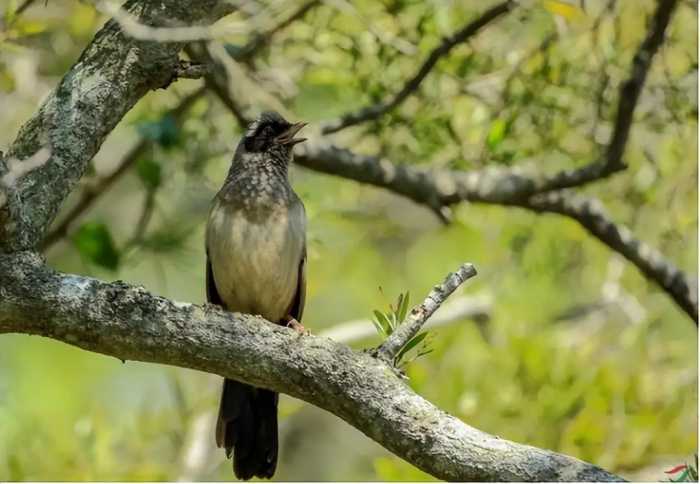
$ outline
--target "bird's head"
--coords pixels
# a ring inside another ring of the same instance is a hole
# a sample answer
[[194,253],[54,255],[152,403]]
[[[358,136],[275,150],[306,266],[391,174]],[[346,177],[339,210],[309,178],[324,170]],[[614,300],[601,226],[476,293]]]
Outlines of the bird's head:
[[271,152],[289,155],[294,145],[306,140],[306,138],[295,138],[295,136],[307,123],[297,123],[293,124],[285,120],[279,113],[273,111],[263,112],[263,113],[249,125],[241,144],[242,144],[246,152],[253,153]]

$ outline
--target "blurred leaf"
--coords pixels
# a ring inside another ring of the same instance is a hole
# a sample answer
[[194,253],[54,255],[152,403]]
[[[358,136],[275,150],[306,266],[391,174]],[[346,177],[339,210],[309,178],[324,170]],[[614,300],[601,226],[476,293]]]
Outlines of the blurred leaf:
[[81,255],[85,257],[93,263],[100,266],[114,271],[119,266],[120,255],[113,242],[109,229],[105,224],[97,222],[86,222],[72,236],[73,243]]
[[11,25],[14,21],[16,17],[15,13],[17,9],[17,0],[8,0],[5,6],[3,16],[3,24],[7,25]]
[[420,332],[415,336],[400,350],[395,359],[395,363],[399,365],[404,355],[424,340],[428,333],[426,332]]
[[507,129],[507,124],[505,120],[500,118],[493,121],[487,136],[487,144],[490,150],[492,151],[502,142],[505,137]]
[[392,326],[388,318],[385,314],[378,310],[374,310],[373,312],[377,321],[381,327],[384,335],[389,336],[393,331]]
[[556,0],[544,0],[543,3],[545,9],[551,13],[555,14],[570,20],[574,19],[585,14],[578,6],[568,3],[564,1]]
[[175,146],[179,139],[179,131],[174,117],[170,114],[167,114],[158,121],[154,122],[147,121],[141,122],[136,125],[138,133],[143,137],[157,143],[164,148],[169,148]]
[[163,254],[172,254],[185,249],[185,242],[193,233],[193,228],[188,226],[176,225],[170,223],[159,227],[153,231],[141,241],[140,245],[142,249],[149,250]]
[[140,158],[137,162],[137,172],[139,177],[147,189],[154,190],[160,186],[161,182],[161,165],[157,162],[149,158]]
[[399,304],[397,316],[398,321],[401,322],[405,321],[406,317],[408,313],[408,307],[410,298],[410,294],[408,291],[404,294],[400,294],[399,299]]

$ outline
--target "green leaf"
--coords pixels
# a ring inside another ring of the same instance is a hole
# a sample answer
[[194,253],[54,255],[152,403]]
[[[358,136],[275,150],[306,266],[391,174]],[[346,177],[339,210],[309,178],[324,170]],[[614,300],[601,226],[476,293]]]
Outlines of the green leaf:
[[161,165],[157,162],[148,158],[142,158],[137,161],[137,172],[139,177],[147,189],[154,190],[160,186],[162,180],[161,175]]
[[378,321],[374,319],[371,320],[379,335],[382,336],[386,334],[384,330]]
[[73,243],[81,255],[85,257],[95,264],[108,269],[114,270],[119,266],[120,254],[115,246],[109,230],[105,224],[97,222],[87,222],[80,227],[72,237]]
[[15,13],[17,9],[17,4],[16,0],[9,0],[6,5],[4,13],[4,25],[11,25],[14,21],[16,17]]
[[400,350],[395,359],[397,363],[401,361],[402,357],[409,351],[412,349],[422,341],[424,340],[428,333],[426,332],[421,332],[415,336]]
[[685,468],[683,472],[678,478],[674,479],[671,480],[674,482],[686,482],[688,481],[687,478],[689,474],[688,468]]
[[410,297],[410,293],[407,291],[405,295],[401,293],[399,297],[398,312],[398,318],[400,322],[404,322],[408,313],[408,309]]
[[493,151],[504,139],[507,131],[507,124],[505,120],[499,118],[494,121],[491,125],[486,141],[489,149]]
[[385,314],[377,310],[373,310],[374,314],[378,322],[381,326],[385,335],[388,336],[392,333],[392,328],[390,323],[388,319]]

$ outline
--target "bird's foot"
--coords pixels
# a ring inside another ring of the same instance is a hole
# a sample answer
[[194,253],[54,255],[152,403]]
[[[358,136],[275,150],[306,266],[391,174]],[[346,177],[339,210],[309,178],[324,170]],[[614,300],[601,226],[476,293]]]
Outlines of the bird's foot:
[[294,318],[288,315],[285,319],[287,327],[293,329],[300,334],[306,335],[310,334],[308,330],[298,321]]

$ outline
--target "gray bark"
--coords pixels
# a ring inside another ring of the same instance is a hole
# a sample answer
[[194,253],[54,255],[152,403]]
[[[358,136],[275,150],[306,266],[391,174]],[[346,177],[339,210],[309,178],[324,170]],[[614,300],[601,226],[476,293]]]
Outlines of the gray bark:
[[412,464],[438,478],[455,481],[613,481],[621,479],[597,467],[567,456],[515,443],[484,433],[443,412],[412,391],[384,361],[325,338],[301,335],[290,329],[268,323],[259,317],[226,312],[214,306],[177,303],[148,293],[144,288],[131,286],[122,282],[108,283],[85,277],[58,273],[45,266],[39,257],[28,251],[0,256],[0,333],[15,332],[45,336],[85,349],[122,359],[167,364],[210,372],[288,394],[332,412]]
[[[63,201],[86,171],[89,162],[97,152],[105,138],[134,104],[150,90],[165,87],[176,78],[181,68],[178,56],[183,44],[135,40],[124,34],[116,21],[110,19],[96,35],[70,70],[44,102],[36,114],[23,126],[4,159],[0,156],[0,180],[10,171],[11,165],[29,159],[43,148],[51,151],[47,162],[10,185],[0,183],[0,251],[8,252],[34,248],[39,244]],[[197,2],[166,0],[159,2],[129,0],[123,8],[148,26],[171,26],[185,23],[208,24],[233,10],[232,4],[223,0],[204,0]]]

